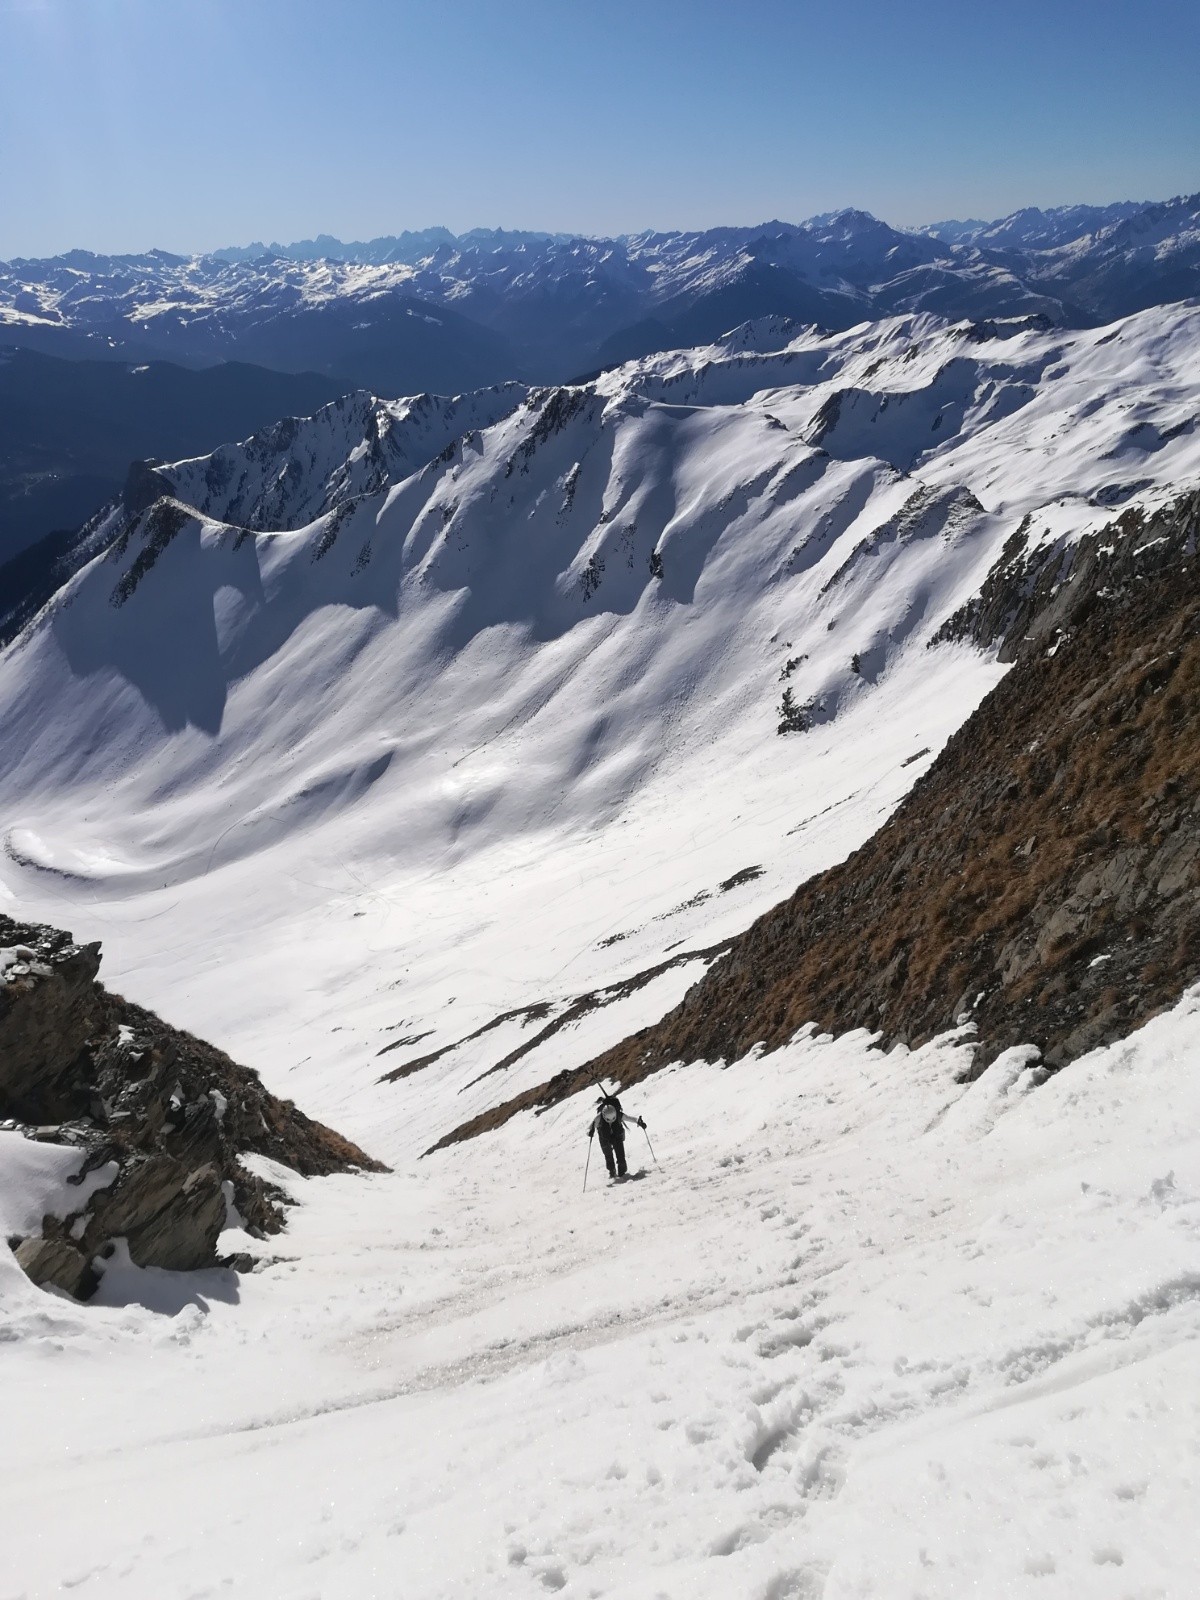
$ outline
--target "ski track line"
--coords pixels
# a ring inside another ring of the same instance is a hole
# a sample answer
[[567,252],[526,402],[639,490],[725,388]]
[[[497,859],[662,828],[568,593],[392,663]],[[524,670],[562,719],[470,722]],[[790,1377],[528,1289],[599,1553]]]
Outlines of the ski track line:
[[[288,1410],[286,1414],[265,1415],[230,1426],[193,1429],[145,1441],[136,1447],[139,1451],[276,1430],[437,1390],[459,1388],[473,1381],[485,1384],[561,1350],[584,1350],[612,1342],[614,1337],[664,1326],[688,1316],[705,1314],[778,1292],[784,1284],[773,1284],[749,1293],[744,1289],[699,1295],[680,1305],[661,1303],[640,1313],[613,1312],[589,1323],[561,1325],[544,1333],[484,1348],[479,1354],[422,1368],[401,1383],[351,1396],[335,1397],[309,1407]],[[72,1465],[115,1459],[129,1455],[128,1446],[72,1455]],[[424,1331],[433,1332],[450,1325],[436,1320]],[[374,1337],[360,1334],[354,1342]]]
[[[619,1338],[739,1306],[750,1308],[764,1298],[798,1290],[793,1263],[783,1265],[781,1278],[758,1286],[722,1284],[709,1290],[664,1297],[640,1309],[621,1308],[586,1322],[569,1323],[510,1341],[499,1341],[458,1359],[424,1366],[399,1382],[360,1393],[333,1397],[312,1405],[254,1417],[239,1423],[190,1429],[147,1440],[136,1447],[140,1451],[279,1430],[437,1390],[460,1388],[471,1382],[486,1384],[562,1351],[581,1351],[608,1344]],[[511,1301],[513,1295],[576,1272],[592,1259],[585,1255],[550,1268],[522,1285],[506,1278],[497,1297],[488,1297],[467,1289],[423,1313],[421,1308],[381,1326],[356,1332],[333,1347],[363,1355],[376,1340],[407,1330],[411,1334],[433,1335]],[[756,1352],[758,1363],[765,1368],[789,1348],[806,1346],[793,1336],[794,1324],[816,1308],[811,1305],[799,1311],[773,1313],[733,1335],[733,1343],[744,1345],[775,1322],[783,1323],[780,1334]],[[743,1204],[769,1208],[759,1220],[765,1225],[780,1220],[772,1229],[794,1257],[793,1216],[785,1216],[773,1189],[760,1189],[743,1196]],[[129,1455],[128,1447],[99,1450],[72,1456],[72,1465],[101,1462]],[[814,1284],[847,1267],[850,1258],[819,1265],[811,1276]],[[713,1180],[684,1182],[687,1189],[708,1188]]]

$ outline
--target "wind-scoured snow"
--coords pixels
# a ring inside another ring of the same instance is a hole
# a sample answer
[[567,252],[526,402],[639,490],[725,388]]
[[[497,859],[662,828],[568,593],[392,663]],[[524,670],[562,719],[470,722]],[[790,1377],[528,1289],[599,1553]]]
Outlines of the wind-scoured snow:
[[[352,400],[288,431],[160,470],[172,493],[125,523],[0,659],[0,903],[104,942],[109,982],[222,1047],[397,1171],[300,1185],[292,1226],[250,1276],[142,1274],[117,1253],[93,1306],[53,1301],[14,1275],[0,1283],[15,1375],[5,1421],[18,1445],[0,1516],[13,1593],[184,1594],[730,1596],[1186,1595],[1197,1573],[1185,1509],[1194,1495],[1198,1165],[1194,1125],[1196,999],[1036,1088],[1019,1051],[964,1088],[954,1041],[883,1057],[861,1037],[797,1041],[772,1058],[661,1074],[635,1095],[663,1168],[609,1192],[597,1155],[581,1195],[589,1105],[576,1102],[422,1161],[420,1153],[467,1118],[596,1053],[676,1004],[725,938],[872,834],[1004,670],[964,644],[928,646],[1022,526],[1035,539],[1069,539],[1200,479],[1200,310],[1185,305],[1070,335],[1031,321],[975,325],[908,316],[830,336],[780,323],[739,329],[712,347],[646,358],[583,385],[463,398],[362,488],[363,438],[410,438],[421,404]],[[51,1490],[73,1513],[51,1541],[35,1531]],[[281,472],[288,480],[287,526],[262,526]],[[809,731],[777,733],[788,691]]]

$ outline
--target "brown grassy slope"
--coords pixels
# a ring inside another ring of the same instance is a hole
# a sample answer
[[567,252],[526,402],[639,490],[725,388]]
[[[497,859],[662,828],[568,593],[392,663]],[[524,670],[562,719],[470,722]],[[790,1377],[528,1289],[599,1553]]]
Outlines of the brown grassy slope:
[[[1034,1042],[1051,1068],[1126,1032],[1172,1002],[1200,972],[1200,559],[1196,555],[1200,496],[1190,496],[1145,525],[1133,515],[1072,551],[1019,561],[1007,550],[1008,610],[1017,620],[1004,648],[1018,663],[971,717],[887,824],[846,862],[813,879],[753,924],[672,1012],[588,1065],[628,1086],[677,1059],[737,1059],[759,1042],[778,1048],[808,1021],[835,1033],[862,1026],[916,1046],[968,1016],[978,1029],[977,1071],[1011,1043]],[[585,1086],[588,1068],[567,1072],[451,1132],[444,1145],[498,1125],[520,1109],[548,1105]],[[993,583],[991,623],[1002,608]]]

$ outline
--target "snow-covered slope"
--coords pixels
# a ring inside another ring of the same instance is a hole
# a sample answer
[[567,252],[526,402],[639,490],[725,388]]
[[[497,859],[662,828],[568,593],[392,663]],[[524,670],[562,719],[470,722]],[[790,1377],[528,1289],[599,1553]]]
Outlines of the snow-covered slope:
[[[280,532],[224,522],[250,462],[258,474],[242,502],[257,522],[303,451],[295,505],[312,509],[364,459],[359,401],[287,430],[274,459],[261,442],[163,471],[176,490],[131,521],[0,659],[4,881],[32,915],[83,917],[107,940],[109,968],[140,974],[151,1003],[281,1074],[310,1057],[306,1103],[360,1137],[393,1109],[414,1152],[560,1055],[608,1042],[672,1004],[700,968],[687,962],[626,993],[619,986],[665,960],[718,944],[785,889],[863,840],[995,679],[998,668],[964,647],[925,648],[1023,524],[1037,543],[1101,526],[1113,505],[1163,500],[1200,475],[1195,362],[1200,313],[1184,308],[1145,314],[1108,330],[1065,336],[1037,325],[955,326],[902,318],[835,336],[744,328],[720,346],[650,358],[582,387],[533,391],[509,414],[472,429],[409,475]],[[526,1037],[520,1018],[445,1056],[422,1091],[369,1090],[376,1050],[416,1033],[438,1050],[507,1012],[601,992],[606,1001],[447,1107],[443,1084],[462,1086]],[[507,411],[513,394],[475,396],[436,410],[441,432]],[[363,413],[408,438],[427,410],[416,403]],[[187,957],[165,955],[157,916],[190,930]],[[255,981],[231,995],[222,971],[235,952]],[[779,737],[789,704],[812,731]],[[565,924],[543,908],[564,898]]]
[[223,447],[209,455],[155,470],[176,497],[211,519],[261,531],[300,528],[362,496],[377,494],[430,462],[462,438],[509,415],[526,395],[524,386],[512,383],[458,397],[422,395],[389,402],[359,391],[340,398],[310,418],[290,418],[241,443]]
[[[929,645],[1023,525],[1036,541],[1066,539],[1200,481],[1200,310],[1173,306],[1094,332],[904,316],[831,336],[776,323],[741,328],[716,345],[646,358],[582,386],[467,398],[437,426],[467,430],[378,491],[343,467],[384,418],[402,440],[419,409],[348,403],[266,447],[227,451],[254,521],[305,442],[288,527],[247,527],[201,461],[162,469],[172,491],[140,511],[0,658],[0,896],[104,946],[115,984],[225,1048],[396,1168],[395,1176],[309,1184],[281,1264],[197,1283],[114,1265],[97,1308],[60,1307],[9,1273],[0,1306],[17,1349],[5,1418],[22,1466],[4,1501],[3,1545],[16,1591],[175,1592],[467,1595],[539,1592],[787,1597],[962,1593],[982,1574],[996,1595],[1187,1593],[1195,1556],[1179,1538],[1194,1468],[1187,1416],[1155,1426],[1195,1363],[1197,1152],[1190,1130],[1195,1000],[1034,1092],[1019,1050],[964,1088],[953,1042],[885,1059],[860,1038],[797,1042],[768,1060],[660,1074],[640,1098],[662,1167],[628,1189],[579,1196],[588,1108],[577,1103],[420,1162],[440,1134],[663,1014],[749,918],[870,835],[1004,669],[963,644]],[[51,1480],[76,1516],[53,1544],[31,1534]],[[780,736],[788,699],[811,728]],[[186,1523],[147,1510],[191,1505]]]
[[6,1459],[0,1538],[10,1590],[158,1600],[164,1595],[520,1600],[547,1592],[636,1600],[890,1600],[919,1593],[931,1600],[1094,1600],[1193,1595],[1200,1577],[1195,1539],[1200,1182],[1195,1041],[1200,999],[1195,991],[1170,1015],[1035,1089],[1018,1050],[964,1089],[953,1044],[884,1057],[857,1035],[834,1042],[803,1039],[764,1061],[682,1068],[649,1084],[628,1104],[645,1115],[660,1167],[636,1129],[635,1183],[581,1193],[586,1113],[574,1105],[393,1176],[302,1183],[283,1259],[251,1275],[140,1273],[116,1264],[90,1307],[55,1302],[16,1275],[2,1279]]

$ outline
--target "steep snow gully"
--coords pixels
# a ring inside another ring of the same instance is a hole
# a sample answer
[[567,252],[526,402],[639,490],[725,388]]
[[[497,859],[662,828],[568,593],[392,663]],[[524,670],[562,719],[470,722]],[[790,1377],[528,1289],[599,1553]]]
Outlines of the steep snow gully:
[[[9,1260],[0,1270],[6,1474],[0,1504],[2,1596],[621,1596],[632,1600],[1194,1596],[1200,1589],[1194,1510],[1200,1472],[1200,990],[1048,1079],[1021,1043],[968,1083],[970,1028],[884,1052],[866,1032],[796,1035],[733,1062],[675,1062],[630,1091],[662,1166],[631,1135],[635,1182],[580,1193],[590,1093],[420,1160],[443,1134],[657,1021],[752,919],[871,837],[1006,670],[993,653],[942,635],[1022,535],[1031,559],[1105,529],[1121,507],[1152,514],[1200,480],[1200,309],[1182,304],[1083,332],[905,316],[832,335],[760,323],[707,348],[650,357],[578,386],[384,404],[362,396],[202,460],[161,467],[142,500],[114,505],[89,531],[68,584],[0,656],[0,906],[104,942],[107,980],[222,1048],[394,1169],[303,1180],[257,1155],[251,1169],[296,1197],[287,1234],[265,1242],[227,1227],[221,1248],[258,1259],[254,1272],[172,1273],[115,1261],[87,1306],[38,1291]],[[8,1238],[60,1213],[77,1155],[0,1130],[0,1212]]]
[[[1188,1595],[1195,1584],[1200,1177],[1194,1042],[1200,994],[1174,1013],[1035,1089],[1017,1051],[964,1089],[953,1043],[896,1061],[857,1037],[800,1040],[764,1060],[677,1069],[646,1084],[638,1099],[665,1164],[641,1181],[579,1197],[584,1108],[571,1104],[553,1121],[512,1123],[488,1141],[386,1177],[313,1179],[277,1260],[253,1274],[147,1275],[108,1289],[118,1304],[69,1308],[38,1294],[7,1298],[6,1431],[13,1463],[0,1514],[11,1593],[530,1596],[548,1589],[598,1596]],[[48,1535],[46,1506],[71,1506]]]

